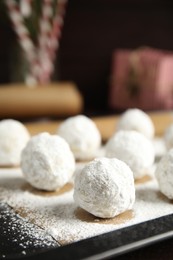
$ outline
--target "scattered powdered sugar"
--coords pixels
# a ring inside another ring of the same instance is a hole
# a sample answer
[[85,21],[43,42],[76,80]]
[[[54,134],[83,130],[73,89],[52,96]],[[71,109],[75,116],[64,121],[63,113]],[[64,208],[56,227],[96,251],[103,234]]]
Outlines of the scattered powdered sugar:
[[[9,254],[15,256],[21,256],[25,255],[29,253],[33,253],[38,250],[44,250],[48,248],[52,248],[58,246],[57,242],[48,234],[43,229],[28,222],[23,218],[15,214],[11,208],[2,202],[0,205],[0,222],[1,226],[0,241],[1,242],[0,249],[1,247],[0,254],[0,258],[8,258]],[[9,250],[10,247],[10,252]]]
[[30,189],[23,177],[20,169],[0,169],[0,200],[13,208],[15,212],[16,212],[28,222],[40,227],[45,231],[45,233],[50,235],[61,244],[66,244],[114,230],[152,219],[168,214],[173,213],[173,205],[166,197],[162,196],[159,190],[157,182],[155,178],[151,178],[151,180],[147,182],[139,184],[136,184],[136,200],[133,207],[132,216],[124,220],[116,222],[116,218],[110,222],[103,222],[98,218],[89,219],[80,217],[77,213],[78,208],[73,199],[73,189],[67,191],[61,194],[50,194],[46,192],[38,193],[36,190]]

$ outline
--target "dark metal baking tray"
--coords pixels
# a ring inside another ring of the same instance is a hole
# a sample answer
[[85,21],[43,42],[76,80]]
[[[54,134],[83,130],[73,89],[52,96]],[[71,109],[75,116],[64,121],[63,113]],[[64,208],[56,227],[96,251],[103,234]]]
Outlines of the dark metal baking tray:
[[[24,232],[20,228],[20,222],[17,231],[19,232],[15,233],[16,238],[18,235],[18,244],[14,243],[13,242],[14,231],[10,233],[5,237],[2,231],[6,229],[8,232],[8,225],[11,219],[20,218],[11,211],[11,215],[5,216],[6,209],[7,206],[2,204],[0,208],[1,211],[0,216],[0,223],[1,227],[0,238],[0,253],[1,259],[65,259],[86,259],[90,260],[99,259],[106,259],[115,258],[130,251],[132,251],[167,239],[173,237],[173,214],[167,215],[154,219],[131,226],[130,226],[114,231],[86,239],[64,246],[60,246],[51,239],[48,235],[43,242],[42,246],[34,246],[33,236],[31,237],[23,233],[23,236],[26,241],[31,241],[25,249],[25,254],[21,253],[20,242],[21,235],[20,232]],[[48,248],[46,244],[49,239],[50,241],[50,245]],[[3,221],[4,217],[5,217],[6,221]],[[21,219],[20,219],[20,221],[26,221]],[[42,232],[39,229],[38,232]]]

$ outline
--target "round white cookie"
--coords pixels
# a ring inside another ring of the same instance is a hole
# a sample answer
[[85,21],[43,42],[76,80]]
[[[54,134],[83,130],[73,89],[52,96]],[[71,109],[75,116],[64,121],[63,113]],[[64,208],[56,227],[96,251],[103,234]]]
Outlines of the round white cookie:
[[30,135],[26,127],[20,122],[16,120],[10,119],[5,119],[0,121],[0,166],[18,166],[20,163],[21,153],[23,149],[29,140],[30,139]]
[[129,109],[127,110],[121,115],[117,124],[117,130],[134,130],[139,132],[143,134],[147,137],[149,138],[153,138],[155,133],[155,128],[153,123],[150,117],[143,111],[139,109],[135,108],[133,109]]
[[125,162],[130,167],[133,172],[135,180],[136,179],[138,179],[146,175],[153,164],[155,159],[155,153],[153,143],[141,133],[131,130],[132,131],[121,130],[114,134],[108,141],[105,146],[105,151],[106,157],[110,158],[115,157]]
[[173,149],[170,149],[161,159],[158,164],[155,171],[155,175],[159,185],[160,191],[166,196],[170,199],[173,199]]
[[51,135],[48,133],[40,133],[40,134],[33,136],[30,140],[27,145],[24,149],[22,153],[21,160],[21,168],[24,176],[27,181],[34,187],[39,189],[51,191],[59,189],[65,185],[71,178],[74,172],[75,168],[75,161],[74,156],[71,151],[68,144],[64,139],[57,135]]
[[74,191],[74,199],[77,205],[92,214],[98,217],[105,218],[111,218],[124,212],[128,210],[132,209],[135,199],[135,190],[134,183],[133,174],[130,168],[123,162],[117,159],[113,158],[103,158],[105,157],[95,159],[87,164],[81,171],[77,173],[75,180]]
[[172,124],[170,125],[166,128],[166,129],[164,133],[163,139],[165,143],[167,149],[169,150],[169,149],[173,148],[173,124]]
[[95,123],[89,118],[83,115],[76,115],[78,116],[71,117],[65,120],[58,128],[56,133],[67,141],[74,155],[77,160],[84,160],[93,159],[97,153],[97,150],[100,148],[101,144],[101,136],[99,131]]

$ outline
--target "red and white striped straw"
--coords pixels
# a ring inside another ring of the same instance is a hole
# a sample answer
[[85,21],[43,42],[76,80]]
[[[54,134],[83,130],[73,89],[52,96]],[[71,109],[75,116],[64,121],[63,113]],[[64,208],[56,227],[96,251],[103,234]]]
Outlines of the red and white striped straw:
[[[45,82],[49,81],[54,69],[54,66],[53,66],[56,55],[56,52],[59,46],[59,42],[65,13],[67,0],[58,0],[56,10],[55,17],[53,17],[53,7],[50,11],[52,0],[44,0],[43,4],[43,8],[42,10],[43,14],[41,19],[40,22],[41,26],[41,30],[39,42],[43,44],[41,45],[40,43],[40,64],[42,68],[42,70],[40,80],[41,82]],[[51,26],[50,27],[51,19],[52,17],[53,19]]]
[[37,83],[38,73],[38,61],[37,59],[35,47],[33,43],[31,38],[30,33],[24,23],[24,20],[19,7],[18,3],[14,0],[6,0],[6,3],[9,10],[9,14],[15,30],[18,36],[20,45],[24,51],[26,58],[28,62],[29,67],[31,76],[29,77],[33,79],[33,82]]
[[54,69],[54,60],[56,55],[56,51],[59,45],[59,41],[61,33],[67,0],[57,0],[57,8],[56,13],[54,18],[53,15],[53,0],[43,0],[42,7],[42,15],[40,18],[40,32],[38,32],[38,46],[35,46],[33,42],[29,31],[24,22],[24,17],[30,14],[32,7],[32,0],[21,0],[20,5],[14,0],[6,0],[7,8],[8,6],[9,14],[11,19],[15,30],[18,36],[20,45],[24,51],[29,67],[29,73],[26,78],[26,83],[31,84],[43,83],[47,83],[50,79],[52,73]]
[[51,35],[49,43],[49,52],[50,58],[53,62],[54,60],[56,55],[55,54],[56,50],[58,49],[61,35],[63,25],[64,21],[64,18],[66,10],[66,6],[68,1],[66,0],[59,0],[57,4],[57,12],[53,20],[53,24],[52,28]]
[[39,42],[38,49],[38,56],[40,67],[40,71],[39,80],[41,83],[45,83],[49,81],[50,80],[50,76],[52,69],[53,65],[50,60],[49,57],[48,53],[47,46],[50,36],[50,34],[52,26],[51,22],[53,17],[53,10],[52,3],[53,5],[53,0],[43,0],[42,7],[42,15],[39,20],[40,30],[38,37],[38,44]]
[[20,1],[20,10],[23,17],[29,17],[31,14],[32,10],[31,3],[32,5],[32,0],[24,0]]

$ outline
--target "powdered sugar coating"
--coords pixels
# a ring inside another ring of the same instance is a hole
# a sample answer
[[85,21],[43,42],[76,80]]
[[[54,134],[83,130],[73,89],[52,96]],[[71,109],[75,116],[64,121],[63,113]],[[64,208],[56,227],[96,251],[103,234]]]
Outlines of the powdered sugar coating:
[[172,124],[168,126],[165,131],[163,138],[164,141],[167,149],[169,150],[169,149],[173,148],[173,124]]
[[82,171],[77,173],[75,180],[74,191],[74,199],[77,204],[82,208],[94,215],[103,218],[111,218],[127,210],[132,209],[135,199],[135,190],[134,183],[133,174],[129,167],[123,162],[117,159],[113,158],[106,158],[98,158],[92,161],[85,166]]
[[74,157],[70,149],[68,143],[64,139],[59,136],[55,135],[51,135],[45,132],[46,133],[41,133],[32,137],[25,148],[22,153],[21,160],[21,168],[24,176],[29,183],[33,186],[39,189],[48,190],[55,190],[60,188],[66,184],[69,181],[73,174],[75,169],[75,162]]
[[64,138],[68,143],[76,159],[91,159],[96,156],[95,155],[97,149],[98,150],[101,144],[101,136],[99,131],[96,125],[91,119],[86,116],[82,115],[76,115],[78,116],[71,117],[67,119],[61,124],[57,130],[57,134]]
[[134,179],[138,179],[144,176],[148,172],[149,168],[153,165],[155,157],[155,154],[154,147],[151,141],[142,134],[138,132],[131,130],[132,131],[121,130],[114,134],[108,141],[105,146],[105,150],[106,156],[111,158],[115,157],[125,162],[131,169],[134,175]]
[[157,180],[159,185],[160,191],[166,196],[170,199],[173,199],[173,149],[170,149],[162,158],[159,162],[156,169],[155,174]]
[[26,127],[20,122],[16,120],[10,119],[5,119],[1,121],[0,122],[0,165],[3,166],[18,166],[20,163],[20,159],[22,150],[30,139],[30,135]]
[[139,132],[143,134],[147,137],[149,138],[153,138],[155,133],[155,128],[153,123],[150,117],[143,111],[139,109],[135,108],[133,109],[129,109],[124,112],[119,119],[118,123],[117,124],[117,130],[134,130]]

